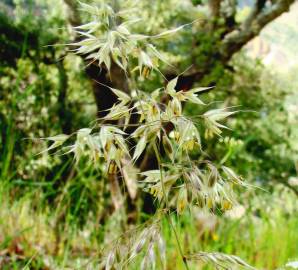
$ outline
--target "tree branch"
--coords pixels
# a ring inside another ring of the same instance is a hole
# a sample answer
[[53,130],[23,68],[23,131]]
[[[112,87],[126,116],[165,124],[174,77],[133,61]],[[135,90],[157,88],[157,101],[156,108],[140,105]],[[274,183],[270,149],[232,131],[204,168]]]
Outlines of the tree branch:
[[286,180],[272,179],[276,182],[282,184],[292,191],[298,198],[298,189],[294,186],[290,185],[288,181]]
[[229,8],[224,11],[223,14],[225,22],[225,29],[221,37],[223,37],[227,34],[234,30],[237,25],[236,19],[235,19],[237,8],[237,0],[229,0]]
[[[240,28],[232,32],[224,38],[220,52],[222,56],[222,60],[226,62],[231,58],[233,54],[241,49],[246,43],[259,34],[262,29],[269,23],[285,12],[288,11],[291,5],[296,0],[279,0],[270,7],[265,9],[253,18],[248,18],[249,22],[244,22]],[[259,4],[261,8],[261,3],[259,3]],[[254,13],[257,11],[253,11]]]
[[81,21],[77,6],[77,2],[79,1],[69,0],[64,0],[64,3],[67,5],[69,13],[68,19],[69,17],[69,22],[70,22],[72,26],[77,26],[81,24]]
[[208,2],[209,8],[211,12],[211,16],[214,18],[218,18],[220,14],[220,8],[221,0],[209,0]]
[[244,27],[242,28],[246,29],[250,27],[253,21],[260,12],[261,12],[265,5],[266,1],[267,0],[257,0],[255,4],[247,18],[244,22]]

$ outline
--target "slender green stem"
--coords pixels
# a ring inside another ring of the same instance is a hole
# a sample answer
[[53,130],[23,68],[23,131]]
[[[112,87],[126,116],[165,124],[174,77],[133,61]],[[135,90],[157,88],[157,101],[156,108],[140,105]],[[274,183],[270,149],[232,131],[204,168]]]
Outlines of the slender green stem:
[[220,161],[220,163],[221,165],[225,163],[231,155],[232,153],[233,152],[231,148],[229,148],[229,149],[225,155]]
[[178,248],[178,250],[182,259],[184,265],[186,270],[190,270],[189,269],[186,258],[183,253],[183,252],[177,232],[171,219],[170,212],[168,197],[165,191],[165,186],[164,184],[162,171],[160,154],[159,153],[156,143],[154,143],[153,146],[158,162],[161,178],[161,183],[164,201],[164,202],[166,206],[166,218],[170,226],[173,231]]

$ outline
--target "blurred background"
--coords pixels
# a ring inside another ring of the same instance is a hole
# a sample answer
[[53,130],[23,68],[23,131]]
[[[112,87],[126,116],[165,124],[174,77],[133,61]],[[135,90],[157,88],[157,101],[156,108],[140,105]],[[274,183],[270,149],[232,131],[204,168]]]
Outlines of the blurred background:
[[[211,158],[231,167],[251,184],[260,187],[239,192],[239,205],[224,215],[186,215],[176,220],[179,235],[185,249],[223,252],[237,255],[260,269],[295,269],[298,263],[298,93],[298,56],[297,52],[298,34],[298,3],[290,0],[237,0],[210,1],[198,0],[166,0],[136,2],[140,7],[137,15],[143,20],[133,28],[139,33],[155,34],[189,22],[195,22],[169,39],[155,44],[167,60],[175,66],[174,71],[165,65],[159,67],[168,78],[186,70],[179,82],[179,87],[186,90],[193,86],[215,86],[214,90],[204,94],[202,98],[209,102],[218,101],[219,106],[239,106],[242,111],[227,121],[231,131],[225,131],[222,138],[208,141],[204,146],[212,154]],[[95,263],[99,250],[126,226],[118,213],[112,209],[109,186],[101,170],[83,161],[75,167],[71,156],[53,155],[42,151],[48,147],[47,142],[35,139],[63,133],[69,134],[83,127],[88,127],[103,109],[111,106],[113,99],[93,79],[114,85],[98,66],[92,65],[87,68],[83,58],[71,52],[68,47],[60,44],[67,44],[77,39],[71,28],[87,20],[77,7],[78,1],[64,0],[0,0],[0,269],[88,269],[102,269]],[[165,224],[164,233],[167,243],[168,269],[183,269],[169,228]],[[164,85],[164,78],[157,73],[152,73],[147,80],[137,82],[139,87],[148,91]],[[148,213],[140,201],[136,211],[139,219],[145,219]],[[200,109],[193,105],[184,107],[189,115],[200,114]],[[194,269],[207,269],[207,266],[194,266]]]

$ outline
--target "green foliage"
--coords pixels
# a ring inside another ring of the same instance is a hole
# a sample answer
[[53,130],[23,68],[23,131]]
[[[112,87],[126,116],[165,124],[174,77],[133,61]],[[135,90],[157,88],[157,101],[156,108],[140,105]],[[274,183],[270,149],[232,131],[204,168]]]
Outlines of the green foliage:
[[[219,99],[225,100],[226,106],[233,106],[240,104],[245,113],[237,114],[230,123],[233,133],[234,138],[242,142],[236,149],[231,141],[222,141],[231,148],[228,163],[237,167],[240,173],[255,181],[258,181],[264,184],[274,181],[287,182],[290,177],[296,175],[295,163],[297,160],[297,130],[295,127],[297,113],[292,109],[297,98],[295,93],[291,88],[292,80],[290,84],[287,78],[280,75],[275,75],[266,70],[259,64],[240,56],[235,59],[235,74],[233,74],[233,87],[226,90],[214,94]],[[226,86],[223,81],[219,83],[218,87],[224,89],[229,86]],[[219,145],[219,150],[224,148]]]
[[[297,204],[296,195],[282,186],[278,185],[273,194],[266,193],[250,196],[251,200],[246,207],[241,206],[225,215],[221,221],[214,217],[201,215],[199,211],[192,216],[185,216],[176,221],[179,228],[178,232],[181,239],[184,239],[184,247],[191,251],[196,250],[214,251],[221,252],[228,254],[237,254],[242,258],[259,269],[292,269],[284,266],[289,262],[297,260]],[[175,244],[172,238],[171,231],[165,233],[169,249],[170,263],[169,268],[176,266],[179,270],[181,267],[181,263],[175,252]],[[200,265],[201,269],[214,269]],[[196,269],[197,264],[193,264],[193,269]]]
[[[235,113],[226,108],[209,110],[200,115],[194,115],[193,119],[184,115],[182,109],[182,102],[195,104],[199,106],[207,106],[197,95],[209,88],[194,88],[187,91],[182,90],[177,91],[178,76],[168,82],[166,86],[156,89],[150,95],[138,89],[126,94],[122,89],[109,88],[117,97],[118,101],[108,111],[106,116],[100,119],[90,128],[81,128],[75,134],[74,143],[68,144],[73,134],[68,135],[62,134],[46,138],[53,143],[44,151],[48,151],[65,146],[61,150],[62,154],[73,153],[77,165],[85,157],[96,168],[102,161],[105,166],[106,177],[110,180],[111,197],[116,210],[121,209],[124,202],[118,183],[121,178],[125,178],[125,164],[132,166],[140,157],[147,147],[153,149],[158,165],[157,170],[146,170],[140,174],[146,178],[141,178],[136,175],[134,181],[140,181],[144,183],[143,190],[151,193],[157,200],[157,210],[158,216],[154,216],[132,235],[125,231],[125,237],[119,237],[109,246],[104,249],[100,262],[106,269],[123,268],[129,265],[140,253],[144,252],[140,266],[142,270],[150,267],[155,268],[157,257],[161,260],[165,260],[165,245],[162,238],[160,222],[162,218],[166,218],[175,235],[180,255],[183,259],[185,268],[189,270],[187,260],[200,259],[215,266],[225,269],[227,265],[236,265],[240,267],[254,269],[237,257],[223,254],[200,252],[194,255],[186,255],[182,249],[174,227],[172,223],[172,215],[182,214],[187,207],[191,212],[194,205],[198,205],[204,212],[214,212],[218,209],[223,212],[231,209],[236,203],[232,188],[236,185],[246,186],[241,178],[236,175],[233,170],[225,166],[220,167],[206,158],[201,145],[201,135],[195,124],[200,120],[205,129],[206,139],[222,133],[222,129],[228,129],[220,122]],[[172,34],[183,28],[183,26],[152,36],[133,34],[127,29],[132,22],[124,19],[128,11],[115,4],[110,5],[103,2],[98,6],[91,6],[80,2],[82,9],[95,17],[95,21],[75,27],[82,38],[79,42],[70,45],[78,47],[76,52],[92,62],[98,61],[98,66],[104,64],[107,71],[111,73],[112,61],[127,73],[127,79],[130,84],[134,77],[129,75],[135,69],[139,69],[140,75],[144,74],[144,69],[158,69],[149,54],[141,50],[138,41],[142,41],[144,47],[153,48],[154,56],[161,60],[159,52],[149,43],[149,39],[161,38]],[[137,121],[131,124],[136,128],[130,135],[126,131],[133,114],[137,115]],[[198,161],[188,154],[196,148],[199,150],[201,157]],[[138,62],[136,68],[130,67],[130,56],[135,57],[137,53]],[[135,148],[131,159],[132,148],[128,146],[130,137],[135,140]],[[118,121],[114,124],[104,124],[112,121]],[[130,184],[126,181],[126,187],[130,189]]]
[[[208,14],[197,1],[157,0],[155,5],[147,1],[137,1],[134,13],[141,21],[131,20],[130,15],[112,11],[106,1],[97,1],[98,9],[86,6],[90,14],[80,12],[82,21],[92,23],[74,28],[81,36],[73,42],[75,32],[70,31],[67,19],[68,10],[63,1],[40,0],[36,1],[17,1],[14,20],[0,17],[0,25],[5,31],[0,37],[5,52],[12,52],[12,59],[3,61],[0,67],[0,158],[1,177],[0,246],[6,268],[59,269],[89,266],[93,269],[122,263],[132,269],[140,269],[141,265],[182,269],[185,265],[180,255],[189,256],[189,269],[210,269],[196,259],[207,262],[243,265],[241,260],[228,254],[236,254],[256,267],[271,269],[284,266],[288,260],[295,260],[297,236],[296,199],[289,190],[277,186],[275,182],[283,183],[293,190],[297,173],[297,96],[295,92],[295,71],[282,77],[268,72],[262,65],[241,55],[236,56],[229,64],[233,71],[229,71],[218,59],[219,38],[222,34],[222,20],[217,22],[220,27],[208,32],[204,27]],[[125,70],[131,94],[108,86],[118,100],[104,119],[95,120],[96,110],[92,95],[92,83],[83,71],[91,59],[113,68],[113,61]],[[158,72],[186,70],[195,62],[197,67],[210,69],[199,85],[217,85],[216,89],[195,87],[190,91],[177,90],[177,77],[164,85],[164,77]],[[155,153],[160,167],[140,173],[130,162],[137,166],[147,153]],[[159,208],[153,216],[142,212],[142,197],[140,189],[154,196],[154,206]],[[214,230],[200,230],[202,218],[197,212],[214,213],[208,220],[216,219],[218,224]],[[239,208],[236,196],[247,212],[239,219],[231,220],[231,207]],[[135,227],[131,223],[131,203],[137,196]],[[90,57],[87,62],[67,51],[74,46],[78,48],[77,52]],[[246,187],[237,197],[232,190],[238,185]],[[111,178],[116,172],[120,180],[118,188]],[[255,183],[271,193],[251,188]],[[55,43],[73,45],[61,46],[47,46]],[[132,124],[132,119],[137,115],[140,119]],[[75,163],[71,156],[61,154],[74,153]],[[114,212],[113,205],[120,207]],[[20,28],[25,34],[19,36]],[[10,38],[13,33],[18,39]],[[125,2],[120,0],[120,8]]]
[[[73,222],[73,216],[69,208],[60,204],[59,209],[50,210],[48,206],[41,205],[43,191],[41,187],[35,187],[23,199],[9,198],[5,190],[1,189],[0,232],[1,250],[5,250],[6,254],[19,254],[11,257],[6,257],[5,265],[0,264],[3,269],[21,269],[27,265],[32,269],[39,269],[52,268],[57,269],[83,267],[89,262],[91,268],[97,269],[100,265],[97,259],[98,250],[121,234],[122,229],[117,220],[117,215],[108,216],[104,225],[93,222],[96,217],[90,214],[82,227],[70,226]],[[294,194],[282,186],[277,186],[274,193],[252,194],[249,205],[238,207],[235,211],[229,212],[223,217],[205,216],[196,210],[193,215],[187,214],[173,220],[179,237],[182,241],[183,248],[191,253],[201,250],[231,254],[237,254],[251,264],[261,269],[274,269],[278,268],[290,270],[284,266],[289,262],[297,260],[297,230],[298,226],[297,213],[297,200]],[[166,243],[167,268],[183,269],[183,263],[177,252],[177,248],[173,233],[164,219],[161,226],[163,238]],[[214,269],[194,260],[190,265],[190,269]],[[62,209],[66,210],[65,217],[68,222],[64,223],[58,220]],[[139,269],[138,264],[141,261],[137,260],[131,265],[130,269]],[[56,237],[60,237],[60,252],[58,252]],[[77,209],[81,208],[82,201],[77,200]],[[92,182],[92,176],[85,181]],[[64,193],[65,199],[70,195]],[[161,261],[156,261],[158,267]],[[93,192],[97,187],[92,187]],[[101,205],[101,200],[96,202]],[[59,229],[55,228],[57,224]]]

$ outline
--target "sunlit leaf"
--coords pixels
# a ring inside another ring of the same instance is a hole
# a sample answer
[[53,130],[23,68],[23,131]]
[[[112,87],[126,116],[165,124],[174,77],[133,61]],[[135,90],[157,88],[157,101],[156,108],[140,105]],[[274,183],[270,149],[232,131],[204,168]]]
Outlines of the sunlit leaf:
[[146,146],[147,142],[146,143],[146,138],[145,136],[141,138],[138,142],[136,146],[135,151],[133,157],[133,159],[134,161],[138,159],[144,150]]
[[178,77],[175,77],[175,78],[168,82],[167,86],[166,87],[166,91],[168,94],[172,96],[175,95],[176,92],[175,87],[177,83],[178,79]]

